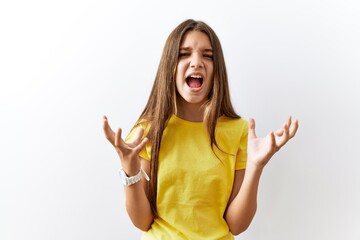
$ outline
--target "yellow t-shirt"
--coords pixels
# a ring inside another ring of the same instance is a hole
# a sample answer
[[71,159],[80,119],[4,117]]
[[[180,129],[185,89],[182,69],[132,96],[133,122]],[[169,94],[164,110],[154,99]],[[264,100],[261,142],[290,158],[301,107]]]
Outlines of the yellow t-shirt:
[[[203,239],[210,240],[227,240],[234,239],[223,216],[232,190],[235,171],[246,168],[248,126],[246,121],[242,119],[231,119],[224,117],[219,117],[215,133],[218,145],[225,153],[220,151],[214,147],[218,159],[211,148],[208,134],[202,122],[190,122],[172,115],[164,131],[159,155],[158,170],[157,203],[158,214],[149,230],[143,234],[142,240],[155,240],[188,239],[199,240]],[[150,161],[150,144],[139,154],[143,158]]]

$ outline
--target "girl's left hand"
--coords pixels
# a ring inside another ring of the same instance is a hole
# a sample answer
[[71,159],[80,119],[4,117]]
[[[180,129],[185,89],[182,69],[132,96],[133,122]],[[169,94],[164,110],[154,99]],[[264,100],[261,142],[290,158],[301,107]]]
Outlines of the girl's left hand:
[[284,123],[282,128],[274,132],[270,132],[266,137],[262,138],[257,138],[255,131],[255,123],[254,119],[249,119],[248,145],[248,164],[253,164],[257,167],[263,168],[268,162],[275,153],[281,149],[290,139],[294,137],[297,131],[298,127],[298,122],[296,119],[292,120],[291,115]]

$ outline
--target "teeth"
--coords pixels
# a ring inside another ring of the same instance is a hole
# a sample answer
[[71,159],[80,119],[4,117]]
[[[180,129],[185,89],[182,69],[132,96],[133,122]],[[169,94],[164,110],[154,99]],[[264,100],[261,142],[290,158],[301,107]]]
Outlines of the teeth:
[[190,75],[190,77],[195,78],[204,78],[202,76],[198,75]]

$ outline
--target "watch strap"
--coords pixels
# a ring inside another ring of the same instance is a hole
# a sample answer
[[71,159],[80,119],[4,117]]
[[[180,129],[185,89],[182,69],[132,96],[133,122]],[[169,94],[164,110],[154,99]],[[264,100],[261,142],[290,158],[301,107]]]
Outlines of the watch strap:
[[148,182],[150,179],[149,177],[143,169],[142,166],[139,171],[136,175],[128,177],[123,168],[119,169],[120,176],[122,177],[123,182],[124,186],[130,186],[140,181],[141,180],[141,176],[144,175],[144,177]]

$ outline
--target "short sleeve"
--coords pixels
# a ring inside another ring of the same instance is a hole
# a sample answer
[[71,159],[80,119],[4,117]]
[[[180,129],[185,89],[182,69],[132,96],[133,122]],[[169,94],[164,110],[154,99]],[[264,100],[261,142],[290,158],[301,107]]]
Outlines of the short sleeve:
[[[139,128],[145,129],[144,130],[144,135],[141,137],[143,138],[145,137],[149,129],[146,125],[142,124],[140,124],[133,127],[133,128],[125,139],[125,142],[128,143],[132,141],[135,136],[136,133]],[[146,146],[139,154],[140,157],[146,160],[150,161],[151,157],[151,146],[149,142],[146,145]]]
[[236,160],[235,169],[236,170],[246,169],[247,155],[247,151],[248,133],[248,124],[246,121],[244,125],[243,123],[241,138],[240,139],[239,147]]

